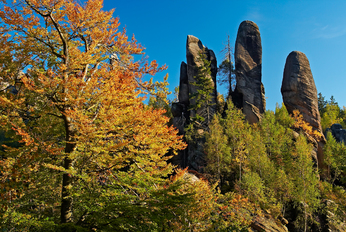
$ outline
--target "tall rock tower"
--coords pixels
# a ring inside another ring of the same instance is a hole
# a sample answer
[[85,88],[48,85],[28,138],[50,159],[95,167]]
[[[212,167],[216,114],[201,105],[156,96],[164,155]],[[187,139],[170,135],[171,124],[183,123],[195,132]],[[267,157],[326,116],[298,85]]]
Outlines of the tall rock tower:
[[[198,57],[202,54],[204,54],[207,60],[211,62],[210,66],[211,74],[210,78],[214,86],[214,89],[212,93],[212,101],[213,105],[211,110],[215,113],[217,107],[216,105],[217,101],[216,80],[217,68],[217,64],[216,57],[213,51],[204,46],[200,40],[192,35],[188,35],[187,38],[186,48],[187,70],[187,74],[189,86],[189,93],[190,105],[195,105],[195,98],[191,98],[190,96],[197,94],[197,87],[193,84],[196,80],[196,76],[198,75],[198,71],[197,67],[203,65]],[[199,113],[205,109],[202,108],[196,111],[198,112],[191,111],[191,117],[194,117],[196,113]]]
[[[186,45],[186,55],[187,63],[183,62],[181,63],[180,72],[180,76],[179,93],[178,98],[179,102],[172,105],[173,121],[173,125],[178,128],[181,135],[185,134],[184,128],[187,126],[191,118],[196,116],[196,113],[200,115],[205,112],[207,107],[211,117],[216,113],[217,105],[216,77],[217,71],[217,64],[216,57],[213,51],[204,46],[200,40],[192,35],[188,35]],[[202,106],[196,110],[190,109],[190,106],[196,105],[196,99],[191,97],[198,94],[198,87],[192,83],[196,82],[196,77],[198,74],[198,67],[202,65],[200,58],[199,58],[202,53],[210,63],[210,69],[211,73],[209,77],[213,85],[213,90],[211,94],[211,106]],[[178,156],[173,158],[172,162],[183,167],[189,166],[189,168],[201,171],[205,165],[203,148],[204,138],[196,140],[194,145],[189,144],[188,148],[183,151],[179,152]]]
[[260,33],[257,25],[251,21],[243,21],[239,27],[235,47],[235,55],[236,85],[234,92],[230,94],[233,102],[238,108],[242,108],[246,118],[250,124],[258,122],[265,110],[265,102],[264,87],[261,81],[262,75],[261,71],[262,65],[262,50]]
[[317,91],[310,67],[309,61],[304,53],[297,51],[293,51],[287,56],[283,77],[281,91],[284,104],[290,114],[292,114],[294,110],[298,110],[302,115],[304,120],[310,124],[313,128],[313,130],[320,132],[323,138],[318,139],[314,138],[315,151],[313,157],[318,163],[320,168],[323,163],[323,146],[325,142],[320,121],[320,116],[318,108],[318,100]]

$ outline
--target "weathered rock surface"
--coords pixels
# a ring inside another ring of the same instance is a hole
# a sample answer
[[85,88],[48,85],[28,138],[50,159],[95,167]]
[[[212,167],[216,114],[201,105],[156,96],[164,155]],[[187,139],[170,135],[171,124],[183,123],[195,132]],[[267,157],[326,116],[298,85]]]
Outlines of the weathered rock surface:
[[346,130],[344,129],[343,128],[341,124],[333,124],[331,127],[326,129],[326,133],[329,132],[331,132],[333,136],[337,142],[344,142],[342,143],[346,144]]
[[[202,64],[199,58],[201,54],[205,55],[207,60],[211,62],[210,68],[211,72],[211,76],[210,77],[214,85],[214,90],[212,94],[212,102],[214,105],[212,108],[213,111],[216,112],[217,94],[216,88],[216,84],[217,64],[216,57],[213,51],[204,46],[200,40],[197,37],[190,35],[187,36],[186,50],[187,68],[187,72],[189,91],[189,96],[193,95],[197,93],[197,87],[190,83],[194,83],[196,81],[195,77],[198,75],[198,71],[197,67],[201,66]],[[192,110],[190,113],[193,118],[196,113],[200,113],[204,110],[202,108],[196,112]],[[189,101],[190,105],[195,105],[195,99],[190,97]]]
[[237,82],[235,90],[231,95],[233,103],[238,107],[242,108],[246,118],[250,123],[254,123],[258,122],[265,110],[265,104],[264,87],[261,81],[262,76],[261,72],[262,62],[262,50],[260,33],[257,25],[251,21],[243,21],[239,27],[235,47],[235,54],[234,52],[235,59],[236,81]]
[[310,124],[313,128],[313,130],[320,132],[322,136],[321,140],[316,142],[313,157],[316,157],[320,168],[322,168],[323,162],[323,148],[325,141],[322,131],[322,128],[320,122],[320,116],[318,108],[318,102],[317,91],[310,67],[309,61],[304,53],[297,51],[293,51],[287,56],[284,72],[281,90],[283,101],[289,113],[292,114],[294,110],[298,110],[302,115],[304,120]]
[[251,225],[251,229],[248,231],[252,231],[261,232],[263,231],[268,232],[288,232],[288,230],[286,226],[282,225],[282,223],[276,222],[273,218],[269,217],[256,217],[254,221]]
[[182,62],[180,68],[180,76],[179,93],[178,97],[179,103],[180,103],[184,105],[189,105],[189,82],[187,72],[187,64],[184,62]]
[[[210,67],[211,73],[210,78],[213,84],[214,88],[211,94],[212,98],[212,106],[209,106],[208,112],[211,112],[211,118],[215,112],[216,114],[217,106],[217,97],[216,84],[217,64],[216,57],[213,51],[204,46],[200,40],[192,35],[187,35],[186,54],[187,63],[183,62],[181,63],[180,72],[180,76],[179,93],[178,98],[179,102],[172,105],[173,121],[174,126],[179,129],[179,134],[185,134],[184,128],[190,121],[190,117],[193,117],[197,114],[202,115],[202,112],[205,112],[205,106],[200,107],[196,112],[188,109],[196,103],[194,98],[191,98],[192,95],[196,94],[198,89],[192,83],[196,82],[195,78],[198,74],[198,67],[203,64],[199,58],[200,54],[204,54],[207,60],[210,61]],[[192,169],[199,171],[205,165],[203,147],[204,139],[200,138],[193,146],[191,145],[184,151],[179,152],[178,156],[174,157],[173,163],[184,167],[188,166]]]
[[320,122],[320,116],[318,108],[318,104],[317,91],[311,71],[309,62],[305,54],[301,52],[297,51],[293,51],[287,57],[285,66],[284,70],[284,74],[282,83],[281,92],[283,97],[283,101],[289,113],[292,113],[295,109],[299,110],[303,117],[306,122],[310,123],[314,130],[322,132],[322,128]]

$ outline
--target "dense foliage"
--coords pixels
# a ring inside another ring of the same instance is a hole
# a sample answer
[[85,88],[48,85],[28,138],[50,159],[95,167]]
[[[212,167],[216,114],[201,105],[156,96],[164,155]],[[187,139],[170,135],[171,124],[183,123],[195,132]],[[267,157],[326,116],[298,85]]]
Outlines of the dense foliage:
[[[170,110],[167,98],[167,81],[155,83],[145,80],[146,75],[153,75],[165,69],[155,63],[136,59],[136,55],[144,55],[144,50],[133,37],[130,41],[125,30],[119,32],[119,21],[109,12],[102,11],[102,0],[89,0],[83,5],[67,0],[17,0],[1,1],[0,54],[0,119],[1,143],[0,158],[0,230],[5,231],[246,231],[256,217],[266,216],[278,220],[284,217],[289,221],[289,230],[312,231],[326,223],[322,215],[328,215],[327,225],[333,230],[346,221],[346,148],[329,134],[324,149],[326,170],[319,170],[311,157],[312,144],[308,142],[308,136],[319,137],[302,118],[298,111],[290,116],[284,106],[276,108],[275,112],[267,111],[258,124],[247,124],[242,112],[229,101],[224,117],[208,110],[215,107],[210,95],[214,87],[210,80],[210,64],[201,53],[195,87],[199,90],[193,97],[196,103],[189,109],[194,112],[187,135],[193,140],[203,138],[206,162],[203,175],[192,171],[177,169],[167,161],[178,151],[186,147],[176,130],[169,125]],[[319,103],[323,127],[327,128],[335,122],[344,123],[344,114],[333,98],[328,102],[319,94]],[[230,56],[231,52],[228,41],[228,60],[223,61],[224,75],[232,86],[233,70]],[[143,103],[146,96],[150,96],[149,105]]]
[[144,95],[153,94],[164,100],[166,95],[166,81],[158,84],[143,80],[145,75],[153,75],[165,67],[159,68],[155,61],[149,62],[135,59],[134,55],[144,55],[143,49],[134,38],[128,39],[125,30],[118,31],[119,21],[109,12],[102,11],[102,1],[91,0],[82,5],[66,0],[52,0],[34,1],[25,0],[9,2],[2,1],[0,13],[2,25],[0,29],[1,57],[0,63],[1,81],[0,106],[1,113],[0,126],[7,139],[2,147],[0,163],[0,228],[5,231],[50,231],[74,229],[122,231],[143,231],[162,230],[172,224],[182,228],[190,226],[189,219],[194,220],[199,216],[186,214],[185,207],[200,211],[201,205],[196,200],[198,194],[205,193],[197,187],[203,188],[203,181],[189,185],[190,181],[183,178],[185,172],[172,179],[174,167],[167,163],[169,150],[172,154],[185,147],[175,129],[167,126],[168,118],[163,115],[166,111],[147,106],[143,103]]

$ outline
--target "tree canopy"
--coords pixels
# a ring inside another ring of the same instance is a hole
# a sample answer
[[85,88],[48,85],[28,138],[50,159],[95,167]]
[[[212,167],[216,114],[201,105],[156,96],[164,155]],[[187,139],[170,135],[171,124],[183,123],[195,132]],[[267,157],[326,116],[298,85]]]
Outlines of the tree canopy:
[[173,166],[167,163],[169,150],[172,154],[185,146],[175,128],[167,126],[168,118],[163,115],[165,111],[147,106],[143,102],[145,95],[152,94],[166,100],[166,81],[155,83],[144,79],[146,75],[152,75],[165,69],[153,61],[140,60],[134,56],[144,54],[144,49],[133,36],[130,40],[124,30],[119,29],[119,19],[112,17],[113,11],[103,11],[101,0],[89,0],[83,5],[67,0],[20,0],[16,1],[2,1],[0,13],[1,22],[0,35],[1,53],[0,66],[1,80],[0,107],[1,113],[0,126],[9,140],[18,142],[19,146],[4,145],[0,162],[0,222],[1,228],[21,230],[56,230],[58,224],[105,230],[149,230],[166,225],[160,215],[170,218],[183,201],[187,205],[193,190],[176,192],[183,187],[183,181],[172,181],[167,177],[173,173]]

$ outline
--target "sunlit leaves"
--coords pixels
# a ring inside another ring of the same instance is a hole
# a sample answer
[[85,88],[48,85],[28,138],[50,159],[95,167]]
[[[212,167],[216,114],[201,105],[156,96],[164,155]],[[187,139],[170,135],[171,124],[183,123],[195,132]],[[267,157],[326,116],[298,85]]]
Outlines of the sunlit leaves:
[[[3,47],[0,62],[0,70],[3,83],[16,89],[17,93],[13,94],[5,89],[0,92],[1,128],[10,139],[20,144],[19,146],[4,146],[1,155],[0,204],[4,206],[0,214],[6,222],[6,228],[12,228],[16,223],[21,230],[51,228],[60,221],[60,215],[67,215],[60,222],[82,223],[84,227],[90,228],[97,225],[101,228],[105,220],[109,228],[131,228],[141,223],[138,228],[156,228],[147,225],[155,225],[159,213],[151,214],[152,210],[160,212],[161,208],[154,205],[167,203],[166,211],[185,200],[181,197],[171,204],[171,198],[164,197],[163,186],[171,185],[176,191],[180,186],[166,180],[173,171],[173,166],[166,163],[169,158],[168,151],[174,154],[176,150],[186,148],[174,128],[167,126],[168,118],[163,116],[164,111],[146,106],[143,102],[145,94],[154,94],[166,101],[167,81],[154,83],[144,80],[146,75],[154,75],[166,67],[159,67],[156,61],[139,61],[133,55],[144,55],[144,49],[133,37],[129,38],[124,30],[119,29],[119,20],[113,17],[113,11],[102,11],[103,2],[99,0],[90,0],[83,4],[65,0],[20,1],[4,3],[4,7],[0,12],[0,16],[4,24],[0,31],[0,42]],[[126,209],[130,211],[128,215],[137,215],[131,220],[125,220],[127,216],[123,213]],[[170,196],[174,197],[174,192],[171,188]]]

